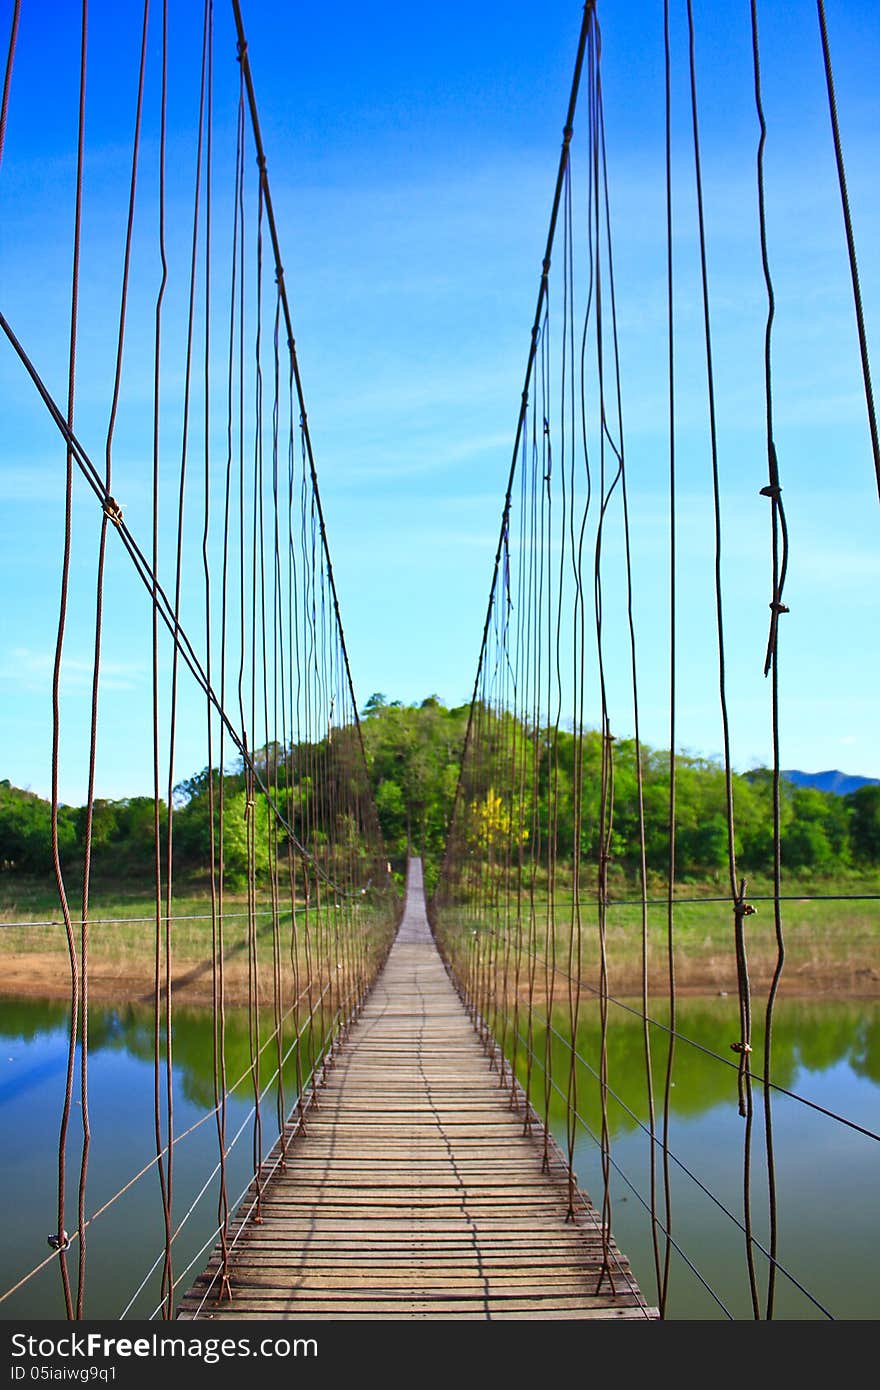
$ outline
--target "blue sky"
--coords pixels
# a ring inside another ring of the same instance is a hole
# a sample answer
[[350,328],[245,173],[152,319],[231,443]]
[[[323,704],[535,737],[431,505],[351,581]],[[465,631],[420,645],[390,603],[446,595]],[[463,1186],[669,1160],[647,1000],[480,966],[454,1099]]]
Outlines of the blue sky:
[[[578,3],[502,4],[278,6],[252,0],[243,7],[329,538],[357,696],[362,704],[374,690],[409,703],[436,691],[449,705],[469,699],[484,617],[580,18]],[[791,566],[782,639],[783,765],[880,775],[876,712],[880,510],[869,445],[815,10],[811,0],[759,5],[767,120],[768,233],[778,310],[774,338],[777,439],[791,538]],[[695,6],[723,485],[734,762],[742,768],[770,759],[769,691],[762,675],[770,578],[762,390],[764,304],[755,215],[756,144],[748,4]],[[663,23],[661,0],[599,4],[635,572],[644,738],[660,747],[667,737],[667,469]],[[0,189],[0,304],[57,397],[64,400],[74,158],[79,6],[48,1],[24,7]],[[50,686],[60,567],[64,450],[13,353],[0,342],[0,505],[2,509],[0,652],[1,776],[45,794],[49,785]],[[680,483],[680,746],[711,756],[721,748],[714,641],[710,483],[686,60],[685,4],[673,4],[678,436]],[[78,432],[97,461],[106,435],[141,6],[92,2]],[[880,212],[876,185],[880,14],[868,0],[827,0],[828,16],[870,342],[878,343]],[[110,561],[98,794],[117,796],[149,791],[147,606],[117,553]],[[83,799],[90,660],[95,504],[78,485],[72,607],[64,682],[62,796]],[[169,155],[171,212],[183,228],[192,179],[199,17],[196,6],[173,6]],[[145,544],[149,536],[148,359],[130,349],[113,463],[128,522]],[[129,337],[148,324],[155,287],[155,73],[150,78]],[[230,14],[217,5],[217,190],[231,165],[237,76]],[[610,638],[612,706],[618,733],[631,732],[623,632]],[[204,765],[197,715],[181,724],[180,775]],[[169,286],[170,306],[183,302],[183,273]],[[608,547],[609,587],[618,568],[613,536]],[[11,0],[1,0],[0,33],[8,32]],[[175,264],[182,268],[186,235],[180,230]]]

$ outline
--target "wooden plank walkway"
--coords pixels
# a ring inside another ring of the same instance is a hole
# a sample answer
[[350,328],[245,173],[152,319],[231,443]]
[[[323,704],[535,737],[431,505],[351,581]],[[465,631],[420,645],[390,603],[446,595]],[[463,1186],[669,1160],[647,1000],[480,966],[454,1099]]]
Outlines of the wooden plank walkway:
[[522,1118],[513,1112],[439,957],[426,919],[420,860],[411,860],[405,916],[384,969],[342,1047],[306,1123],[288,1150],[287,1168],[264,1187],[262,1225],[248,1224],[239,1232],[231,1268],[232,1300],[217,1303],[218,1251],[181,1302],[180,1318],[359,1319],[520,1319],[653,1318],[624,1257],[613,1247],[616,1293],[596,1292],[602,1258],[599,1220],[589,1203],[574,1222],[568,1221],[566,1167],[556,1153],[549,1172],[542,1171],[542,1130],[524,1137]]

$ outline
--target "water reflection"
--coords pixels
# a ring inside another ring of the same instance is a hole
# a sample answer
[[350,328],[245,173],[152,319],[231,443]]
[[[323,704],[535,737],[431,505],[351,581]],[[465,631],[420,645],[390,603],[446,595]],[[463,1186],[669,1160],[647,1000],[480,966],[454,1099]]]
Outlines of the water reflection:
[[[840,1065],[847,1072],[880,1085],[880,1009],[873,1003],[846,1001],[833,1004],[796,1000],[778,1004],[772,1032],[772,1080],[776,1087],[792,1090],[802,1073],[822,1073]],[[735,998],[679,999],[670,1110],[678,1116],[698,1116],[737,1097],[737,1059],[729,1046],[739,1038],[738,1008]],[[608,1079],[611,1093],[609,1115],[612,1135],[625,1134],[649,1115],[643,1021],[618,1006],[611,1006],[607,1032]],[[578,1055],[579,1109],[583,1119],[594,1129],[602,1124],[598,1069],[601,1034],[598,1006],[590,1000],[580,1008],[575,1051]],[[533,1023],[533,1050],[542,1061],[549,1055],[550,1075],[564,1090],[571,1058],[568,1009],[555,1009],[548,1041],[546,1025]],[[662,1092],[669,1044],[668,1010],[658,1003],[653,1009],[649,1033],[655,1096]],[[754,1018],[752,1037],[752,1069],[759,1087],[763,1064],[763,1018]],[[550,1087],[550,1123],[565,1122],[565,1098]],[[544,1076],[542,1067],[533,1068],[532,1092],[543,1114]],[[524,1042],[520,1041],[517,1070],[525,1085]],[[508,1016],[508,1038],[514,1038],[514,1020]],[[503,1021],[497,1024],[497,1036],[503,1036]]]
[[[734,1221],[742,1218],[744,1123],[737,1110],[736,1058],[729,1048],[739,1033],[735,998],[680,999],[669,1111],[673,1235],[699,1272],[674,1255],[670,1317],[750,1317],[743,1238]],[[780,1258],[825,1308],[842,1318],[875,1317],[880,1221],[876,1201],[877,1142],[780,1093],[772,1102],[780,1201]],[[67,1067],[67,1010],[63,1003],[12,999],[0,1003],[0,1171],[9,1198],[0,1268],[0,1292],[47,1256],[46,1234],[55,1226],[58,1130]],[[87,1211],[95,1211],[156,1153],[153,1129],[154,1050],[152,1009],[131,1005],[89,1010],[91,1138]],[[781,1001],[777,1008],[773,1035],[774,1081],[780,1086],[874,1131],[880,1129],[880,1008],[876,1003]],[[613,1230],[649,1299],[656,1297],[649,1219],[643,1205],[650,1193],[652,1152],[660,1192],[663,1155],[647,1134],[649,1112],[642,1024],[633,1014],[613,1007],[608,1028],[609,1131],[611,1135]],[[153,1168],[88,1231],[86,1317],[118,1318],[161,1249],[162,1216],[158,1180]],[[187,1211],[218,1159],[211,1013],[180,1006],[173,1015],[173,1092],[176,1135],[209,1118],[174,1150],[175,1212]],[[583,1004],[577,1035],[577,1107],[583,1123],[576,1136],[576,1165],[581,1183],[598,1202],[602,1189],[601,1155],[593,1138],[602,1128],[601,1094],[596,1076],[601,1035],[595,1002]],[[247,1011],[228,1009],[225,1052],[228,1083],[242,1079],[228,1105],[227,1140],[242,1132],[229,1160],[229,1197],[244,1189],[251,1170],[253,1085]],[[567,1141],[564,1100],[571,1058],[565,1011],[556,1011],[552,1033],[535,1026],[533,1044],[555,1083],[547,1088],[551,1126],[563,1147]],[[0,1307],[0,1316],[63,1317],[58,1270],[51,1265]],[[213,1181],[175,1246],[175,1273],[180,1276],[217,1225],[217,1183]],[[754,1234],[766,1243],[767,1213],[762,1087],[756,1082],[752,1157]],[[650,1033],[659,1128],[669,1035],[659,1006]],[[780,1282],[778,1313],[787,1317],[821,1316],[820,1309],[784,1277]],[[75,1213],[82,1117],[75,1104],[68,1144],[68,1212]],[[273,1091],[262,1102],[264,1153],[278,1135]],[[157,1272],[132,1307],[134,1316],[147,1316],[159,1303]],[[296,1051],[283,1068],[286,1109],[296,1100]],[[530,1083],[533,1103],[543,1113],[546,1083],[542,1067],[534,1066]],[[262,1055],[260,1085],[270,1080],[277,1056],[274,1041]],[[755,1019],[753,1066],[761,1068],[761,1020]],[[259,1017],[260,1039],[268,1038],[275,1021],[268,1011]],[[690,1169],[715,1196],[714,1202],[687,1176]],[[294,1040],[293,1019],[285,1023],[285,1050]],[[723,1307],[708,1294],[700,1278],[717,1290]],[[307,1075],[311,1060],[305,1045],[300,1067]],[[759,1280],[766,1285],[766,1261],[759,1260]]]
[[[736,1055],[729,1048],[739,1035],[737,1001],[727,998],[679,1000],[667,1120],[663,1109],[669,1043],[668,1014],[657,1009],[650,1032],[655,1117],[652,1139],[642,1020],[612,1005],[607,1033],[608,1121],[611,1161],[612,1230],[650,1300],[657,1297],[650,1214],[652,1178],[655,1185],[657,1221],[667,1226],[662,1132],[668,1123],[670,1234],[695,1268],[674,1250],[669,1316],[693,1318],[753,1315],[745,1261],[744,1163],[751,1164],[750,1200],[753,1235],[769,1249],[768,1173],[763,1094],[763,1019],[755,1018],[753,1029],[753,1122],[750,1136],[738,1106]],[[778,1003],[772,1033],[772,1118],[779,1233],[776,1317],[876,1318],[880,1218],[876,1202],[877,1140],[832,1118],[839,1115],[873,1133],[880,1131],[880,1013],[876,1002],[852,1001],[833,1003],[793,1000]],[[575,1164],[581,1184],[599,1205],[603,1189],[601,1154],[602,1100],[598,1075],[601,1033],[597,1006],[592,1002],[583,1010],[577,1033],[574,1079],[580,1121],[575,1134]],[[567,1011],[556,1011],[551,1031],[534,1024],[533,1045],[538,1058],[529,1080],[521,1044],[517,1073],[564,1150],[569,1140],[565,1102],[571,1065]],[[765,1307],[769,1260],[756,1250],[759,1305]]]
[[[56,1230],[58,1139],[68,1060],[68,1010],[62,1002],[13,999],[0,1002],[0,1173],[10,1200],[0,1258],[0,1293],[47,1257],[47,1233]],[[89,1111],[91,1134],[86,1212],[94,1212],[154,1158],[154,1029],[152,1008],[126,1004],[115,1009],[96,1005],[89,1010]],[[174,1135],[198,1127],[175,1145],[173,1165],[176,1220],[188,1211],[218,1160],[219,1146],[215,1106],[213,1036],[210,1011],[179,1006],[174,1012],[172,1040]],[[159,1253],[164,1226],[155,1164],[87,1232],[86,1317],[118,1318]],[[227,1102],[226,1142],[233,1147],[227,1165],[229,1199],[237,1199],[253,1171],[254,1099],[249,1020],[245,1009],[226,1009],[225,1050],[227,1084],[234,1089]],[[65,1315],[58,1270],[51,1265],[0,1306],[0,1316],[60,1317]],[[218,1183],[213,1179],[175,1244],[175,1274],[180,1274],[217,1226]],[[257,1078],[258,1088],[270,1087],[261,1102],[262,1152],[267,1154],[278,1135],[277,1047],[274,1038],[261,1054]],[[283,1099],[287,1113],[296,1101],[298,1076],[309,1076],[313,1040],[309,1028],[303,1035],[298,1071],[294,1018],[283,1024]],[[67,1224],[74,1228],[82,1135],[78,1047],[77,1071],[67,1148]],[[160,1301],[157,1275],[151,1275],[131,1308],[131,1316],[149,1316]],[[259,1012],[257,1047],[270,1037],[275,1019],[269,1010]],[[164,1045],[160,1044],[160,1112],[164,1117],[166,1102]],[[316,1047],[322,1020],[316,1015]],[[77,1249],[70,1259],[75,1278]]]

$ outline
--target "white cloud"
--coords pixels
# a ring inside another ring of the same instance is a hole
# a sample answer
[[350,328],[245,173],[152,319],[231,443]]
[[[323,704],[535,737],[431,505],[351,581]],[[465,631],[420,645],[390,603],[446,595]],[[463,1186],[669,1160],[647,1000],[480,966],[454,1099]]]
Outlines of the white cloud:
[[[42,652],[20,647],[11,650],[0,663],[0,680],[25,691],[43,693],[50,688],[54,665],[54,652]],[[139,687],[146,673],[146,667],[140,663],[101,661],[100,686],[104,690],[129,691]],[[82,693],[92,689],[93,661],[73,656],[62,656],[61,689],[67,693]]]

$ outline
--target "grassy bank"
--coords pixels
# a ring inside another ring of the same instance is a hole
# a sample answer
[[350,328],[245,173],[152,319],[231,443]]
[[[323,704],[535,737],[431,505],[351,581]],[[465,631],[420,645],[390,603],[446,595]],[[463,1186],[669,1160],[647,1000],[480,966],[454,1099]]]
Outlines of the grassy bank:
[[[94,999],[136,1003],[152,996],[155,980],[156,934],[155,900],[149,883],[108,884],[97,881],[90,895],[88,939],[90,992]],[[0,992],[54,998],[66,997],[70,988],[69,956],[65,926],[55,889],[44,880],[0,877]],[[328,970],[329,961],[348,969],[353,957],[353,941],[363,941],[367,957],[380,951],[392,906],[350,899],[336,906],[328,900],[319,908],[296,904],[295,933],[289,891],[279,898],[277,918],[279,966],[285,993]],[[171,904],[172,979],[175,992],[193,1003],[211,1003],[214,987],[214,923],[209,884],[192,879],[181,884]],[[251,973],[248,894],[224,892],[222,934],[226,997],[230,1003],[246,1003]],[[270,888],[260,888],[255,899],[257,995],[266,1003],[272,997],[276,922]],[[75,886],[70,889],[70,908],[75,941],[80,943],[80,895]]]
[[[484,960],[491,957],[506,974],[508,991],[566,992],[568,975],[578,973],[587,990],[597,987],[600,963],[597,901],[584,891],[577,911],[569,890],[557,893],[551,906],[547,892],[537,889],[532,912],[527,898],[511,902],[478,921],[451,904],[436,913],[436,925],[451,954],[473,948],[476,939]],[[781,909],[785,959],[781,988],[790,997],[880,997],[880,887],[876,880],[851,880],[845,883],[789,883]],[[728,900],[720,899],[718,884],[688,884],[677,886],[672,931],[676,987],[691,994],[733,992],[737,986],[732,908]],[[643,960],[643,913],[641,903],[626,899],[609,903],[606,915],[606,954],[610,993],[631,996],[641,991]],[[757,910],[744,921],[749,976],[756,991],[767,989],[778,961],[774,902],[766,897],[768,885],[756,884],[748,899]],[[662,899],[651,899],[646,909],[647,969],[650,992],[664,994],[669,987],[668,906]],[[476,938],[458,930],[461,923],[478,930]],[[580,917],[580,947],[571,930]],[[534,980],[529,980],[529,960],[534,959]]]
[[[786,954],[782,988],[790,996],[880,997],[880,904],[878,879],[850,879],[842,883],[787,883],[782,915]],[[44,880],[0,877],[0,962],[4,992],[62,997],[69,991],[67,937],[54,888]],[[155,908],[149,883],[96,883],[91,894],[89,936],[91,990],[95,998],[143,999],[154,988]],[[675,969],[678,987],[690,993],[716,993],[736,989],[732,911],[715,882],[679,885],[674,916]],[[213,987],[211,902],[208,884],[193,880],[181,883],[172,900],[173,976],[177,990],[192,1002],[210,1002]],[[298,904],[295,953],[289,895],[279,903],[278,934],[286,989],[307,970],[307,957],[332,954],[335,916],[354,932],[364,932],[372,949],[381,932],[382,911],[360,902],[306,912]],[[642,966],[642,909],[622,885],[607,911],[606,940],[610,990],[618,995],[640,992]],[[576,915],[569,887],[555,896],[552,915],[546,890],[537,889],[534,909],[537,988],[545,988],[545,960],[556,962],[555,991],[567,989],[571,924]],[[248,905],[246,893],[224,893],[223,947],[229,999],[246,999],[248,984]],[[776,962],[776,942],[773,903],[764,897],[770,886],[756,881],[748,898],[758,910],[745,921],[750,975],[757,990],[767,986]],[[652,992],[664,992],[668,975],[666,902],[654,898],[647,907],[648,969]],[[274,921],[271,892],[263,887],[256,893],[257,961],[261,995],[268,997],[272,982]],[[580,906],[581,977],[588,991],[598,979],[599,955],[596,902],[585,889]],[[484,939],[492,935],[500,964],[507,962],[511,989],[515,987],[516,907],[496,913]],[[438,918],[452,937],[462,915],[448,907]],[[523,902],[522,931],[527,940],[529,925],[528,904]],[[79,897],[71,892],[72,916],[79,917]]]

